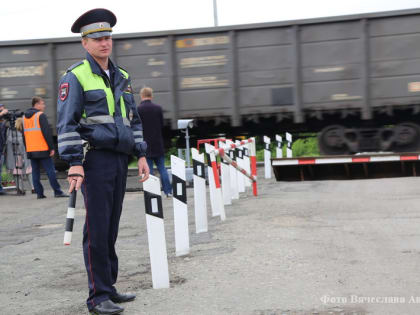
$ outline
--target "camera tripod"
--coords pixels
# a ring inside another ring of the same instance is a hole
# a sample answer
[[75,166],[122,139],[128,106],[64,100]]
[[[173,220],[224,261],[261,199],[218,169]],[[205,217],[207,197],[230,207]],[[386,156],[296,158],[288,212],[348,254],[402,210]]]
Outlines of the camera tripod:
[[[16,187],[17,195],[25,195],[25,192],[23,180],[23,171],[24,157],[19,147],[19,136],[18,131],[15,126],[16,119],[16,115],[11,115],[9,121],[9,130],[7,131],[11,133],[12,150],[14,161],[14,169],[16,172],[14,176]],[[9,138],[7,136],[7,141]]]

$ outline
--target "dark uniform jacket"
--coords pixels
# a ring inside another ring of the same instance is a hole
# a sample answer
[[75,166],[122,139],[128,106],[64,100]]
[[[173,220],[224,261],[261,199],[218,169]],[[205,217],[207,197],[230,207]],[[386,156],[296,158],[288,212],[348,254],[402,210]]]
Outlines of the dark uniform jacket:
[[163,114],[161,106],[153,103],[149,100],[146,100],[141,102],[137,109],[140,117],[143,124],[144,138],[147,144],[147,157],[159,157],[164,155],[164,148],[162,132],[163,124]]
[[[87,60],[93,73],[102,77],[106,85],[112,88],[115,104],[115,111],[114,116],[110,116],[105,93],[102,89],[86,91],[85,92],[72,70],[77,67],[82,66],[83,62],[73,65],[62,78],[59,85],[57,126],[58,138],[58,149],[61,158],[69,162],[70,166],[82,164],[83,156],[83,149],[82,140],[86,141],[93,147],[124,153],[129,155],[133,154],[138,157],[145,156],[146,152],[146,144],[143,139],[142,125],[136,109],[134,98],[132,94],[130,78],[126,79],[118,68],[109,59],[110,80],[91,55],[87,54]],[[120,106],[120,96],[123,96],[126,112],[126,117],[122,117]],[[84,112],[87,117],[81,117]],[[104,118],[108,119],[104,124]]]
[[[42,134],[48,146],[48,150],[44,151],[41,151],[27,152],[27,157],[30,159],[39,159],[48,158],[50,155],[50,151],[55,149],[54,148],[54,144],[51,131],[46,115],[43,112],[39,117],[39,122]],[[24,117],[29,119],[30,118],[38,112],[40,111],[32,107],[25,112]]]

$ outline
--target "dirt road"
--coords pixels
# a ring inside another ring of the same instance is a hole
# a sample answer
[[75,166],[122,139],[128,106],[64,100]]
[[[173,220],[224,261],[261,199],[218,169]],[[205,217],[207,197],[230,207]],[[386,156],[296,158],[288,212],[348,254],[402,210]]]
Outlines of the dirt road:
[[[137,293],[137,300],[124,305],[126,314],[355,314],[419,314],[420,307],[420,178],[395,178],[394,179],[279,183],[274,180],[260,180],[259,189],[260,195],[255,199],[250,190],[232,205],[226,207],[227,221],[221,222],[219,218],[209,218],[209,233],[195,234],[192,188],[188,189],[191,253],[185,257],[175,257],[172,199],[163,200],[171,285],[171,289],[153,290],[148,252],[143,196],[142,192],[129,192],[126,196],[117,245],[120,262],[118,290]],[[37,200],[35,195],[0,197],[0,302],[2,314],[86,314],[87,281],[81,247],[84,211],[78,198],[72,246],[62,246],[67,200],[52,198],[53,192],[46,190],[47,199]],[[130,177],[130,186],[136,186],[135,179]]]

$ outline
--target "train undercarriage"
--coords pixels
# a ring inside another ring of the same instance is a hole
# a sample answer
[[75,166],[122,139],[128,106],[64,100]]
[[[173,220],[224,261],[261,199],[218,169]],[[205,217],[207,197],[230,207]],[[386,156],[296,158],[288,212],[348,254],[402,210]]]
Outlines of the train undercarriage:
[[[195,126],[191,131],[191,140],[207,138],[245,136],[245,137],[266,135],[273,139],[277,133],[281,135],[287,132],[293,134],[293,138],[305,137],[309,134],[317,135],[319,152],[323,155],[345,155],[363,152],[420,152],[420,125],[416,122],[420,120],[420,113],[414,112],[412,107],[407,107],[390,111],[380,112],[375,111],[373,120],[362,120],[360,114],[356,112],[343,118],[343,113],[339,111],[324,113],[316,112],[317,115],[306,115],[306,122],[296,125],[292,117],[280,120],[274,116],[243,117],[241,126],[233,128],[228,118],[224,119],[196,119]],[[168,131],[169,139],[174,136],[174,130]],[[181,146],[183,141],[181,136],[179,140]]]
[[342,125],[331,125],[326,127],[318,133],[318,141],[320,153],[326,155],[333,155],[352,154],[360,152],[415,152],[420,151],[420,127],[417,123],[411,122],[404,122],[391,126],[360,128],[349,128]]

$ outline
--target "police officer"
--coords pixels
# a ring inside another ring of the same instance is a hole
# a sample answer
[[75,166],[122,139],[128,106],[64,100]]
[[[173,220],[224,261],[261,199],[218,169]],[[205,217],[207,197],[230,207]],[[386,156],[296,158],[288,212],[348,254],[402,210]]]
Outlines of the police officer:
[[[86,218],[83,234],[83,252],[88,277],[89,293],[87,304],[89,311],[96,314],[120,314],[124,309],[115,303],[133,301],[136,295],[119,293],[114,286],[118,272],[118,260],[115,250],[115,246],[125,190],[129,155],[133,154],[137,156],[140,182],[145,181],[149,175],[149,169],[145,158],[146,144],[143,140],[142,124],[136,110],[128,73],[114,64],[109,57],[112,51],[111,29],[116,23],[116,17],[111,11],[104,9],[95,9],[85,13],[76,20],[71,29],[75,33],[81,33],[83,47],[87,51],[86,59],[70,67],[60,81],[58,97],[58,147],[61,158],[69,162],[70,166],[68,173],[69,191],[82,189],[86,208]],[[88,150],[84,159],[82,140],[88,141]]]

